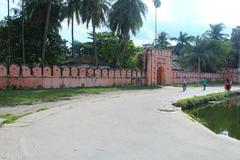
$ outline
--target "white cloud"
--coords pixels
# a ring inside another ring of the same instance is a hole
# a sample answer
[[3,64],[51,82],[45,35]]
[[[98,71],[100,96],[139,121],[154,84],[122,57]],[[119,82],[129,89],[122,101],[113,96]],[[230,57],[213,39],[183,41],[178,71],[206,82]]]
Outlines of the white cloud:
[[239,14],[236,12],[239,10],[240,2],[239,0],[220,0],[222,1],[216,0],[202,0],[197,3],[196,11],[200,18],[195,21],[197,23],[204,24],[208,24],[213,23],[211,24],[223,22],[225,25],[233,27],[240,24]]
[[[161,7],[157,9],[157,11],[159,16],[157,17],[158,19],[158,21],[170,21],[172,19],[171,16],[171,8],[172,0],[162,0],[161,3]],[[146,4],[148,8],[148,12],[147,19],[154,19],[155,17],[155,7],[152,0],[144,0],[142,1]]]

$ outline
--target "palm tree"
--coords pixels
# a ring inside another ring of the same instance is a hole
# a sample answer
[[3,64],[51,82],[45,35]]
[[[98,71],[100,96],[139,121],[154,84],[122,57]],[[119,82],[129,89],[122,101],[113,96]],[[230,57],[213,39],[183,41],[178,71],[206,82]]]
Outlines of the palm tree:
[[[237,65],[240,70],[240,26],[238,26],[232,29],[231,38],[232,44],[233,46],[233,50],[237,50],[235,52],[237,53],[238,57]],[[240,73],[238,79],[240,80]],[[235,60],[236,61],[235,57],[232,59],[234,59],[233,61]],[[238,73],[240,71],[239,69]]]
[[49,26],[49,22],[52,6],[52,0],[48,0],[48,6],[46,19],[44,33],[43,43],[42,50],[42,65],[46,64],[45,63],[45,56],[46,48],[47,38]]
[[161,5],[161,1],[159,0],[153,0],[155,8],[155,41],[153,42],[156,42],[157,38],[157,7],[158,9]]
[[201,71],[201,61],[205,63],[208,61],[208,55],[209,55],[211,54],[207,51],[205,46],[207,45],[206,42],[201,37],[197,36],[194,41],[193,46],[191,46],[189,53],[190,54],[184,57],[187,58],[189,60],[189,64],[197,64],[197,65],[193,65],[193,67],[196,66],[195,67],[197,66],[198,73],[202,72]]
[[225,40],[226,38],[227,36],[228,38],[228,34],[226,34],[222,33],[222,32],[225,27],[223,23],[218,23],[220,24],[214,24],[216,25],[210,24],[210,30],[208,30],[205,34],[210,38],[216,40]]
[[110,29],[114,32],[116,32],[120,39],[123,44],[123,49],[120,62],[120,67],[122,67],[125,54],[126,51],[128,47],[128,43],[130,31],[133,35],[136,35],[138,30],[142,27],[143,23],[143,17],[145,17],[147,10],[147,6],[141,1],[143,0],[117,0],[113,5],[109,14],[109,23]]
[[72,44],[72,59],[74,56],[74,13],[78,24],[80,24],[80,15],[81,5],[81,1],[79,0],[68,0],[64,3],[63,12],[62,10],[63,14],[62,12],[64,18],[67,18],[68,26],[70,25],[71,22],[71,28]]
[[98,65],[97,46],[96,45],[96,27],[98,27],[102,24],[106,24],[106,16],[109,11],[109,8],[111,4],[109,1],[110,0],[83,0],[82,4],[82,8],[80,12],[81,14],[83,23],[87,22],[85,23],[87,24],[87,28],[89,27],[89,23],[91,22],[93,31],[93,44],[92,46],[93,52],[95,56],[96,62],[96,66],[98,66]]
[[[21,37],[22,47],[22,59],[23,59],[22,63],[25,64],[26,60],[25,59],[25,34],[24,36],[25,32],[24,34],[25,30],[25,24],[24,26],[25,20],[25,0],[21,0],[19,4],[21,4],[20,7],[21,5],[21,9],[15,8],[13,8],[13,10],[15,14],[19,14],[19,15],[22,19]],[[13,1],[14,3],[14,0]]]
[[22,0],[22,48],[23,60],[23,64],[27,63],[26,62],[25,49],[25,33],[24,35],[25,29],[25,24],[24,26],[25,20],[25,11],[24,10],[25,0]]
[[176,38],[176,37],[170,39],[177,42],[177,44],[174,48],[174,51],[176,55],[184,57],[182,56],[184,56],[183,49],[187,46],[189,46],[191,42],[194,38],[193,36],[190,36],[186,33],[180,32],[179,37]]
[[[47,38],[49,30],[58,32],[58,30],[61,26],[61,20],[62,22],[61,16],[62,18],[61,13],[62,8],[63,0],[26,0],[26,4],[25,11],[26,16],[31,20],[31,23],[39,25],[39,27],[43,27],[44,29],[43,39],[42,52],[42,57],[41,62],[43,66],[45,63],[45,58],[46,48]],[[51,20],[50,22],[50,18],[51,16]]]
[[[11,39],[10,23],[9,25],[10,19],[10,0],[7,0],[7,5],[8,19],[8,46],[9,58],[9,62],[8,62],[10,65],[11,61],[11,41],[10,37]],[[14,2],[14,0],[11,1]]]
[[170,44],[168,41],[168,34],[165,32],[160,32],[162,33],[158,34],[158,38],[156,40],[156,45],[155,46],[156,48],[167,49]]

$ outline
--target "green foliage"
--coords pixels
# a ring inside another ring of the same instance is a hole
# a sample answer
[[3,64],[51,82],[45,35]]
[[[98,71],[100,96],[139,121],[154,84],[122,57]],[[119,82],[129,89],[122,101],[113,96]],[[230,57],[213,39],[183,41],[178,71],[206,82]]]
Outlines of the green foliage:
[[[97,51],[98,56],[100,61],[112,67],[119,67],[120,65],[121,55],[121,51],[123,44],[122,44],[120,39],[112,32],[98,32],[100,33],[96,33]],[[136,47],[131,39],[128,42],[128,47],[125,54],[125,60],[123,63],[123,67],[126,68],[138,68],[138,63],[139,59],[138,54],[142,51],[142,47]],[[84,54],[92,55],[91,49],[92,45],[92,42],[82,43],[76,41],[74,45],[74,52],[79,55]],[[89,37],[89,38],[93,38],[91,33]]]
[[[21,64],[22,64],[23,61],[22,56],[22,52],[21,29],[21,17],[17,16],[13,17],[12,17],[10,21],[5,20],[1,21],[0,26],[0,63],[7,63],[8,56],[9,56],[7,48],[8,42],[7,43],[8,39],[7,33],[8,27],[9,25],[11,29],[11,47],[12,53],[11,55],[12,63]],[[41,60],[41,55],[42,49],[41,51],[43,30],[36,25],[32,25],[31,22],[26,21],[25,24],[25,45],[26,59],[26,63],[30,65],[35,64],[40,64]],[[68,48],[66,45],[66,41],[62,39],[58,32],[49,32],[48,36],[48,40],[46,48],[46,64],[51,65],[55,64],[59,64],[63,62],[69,52]]]
[[112,31],[117,33],[117,35],[121,37],[128,36],[130,31],[133,35],[136,35],[137,32],[143,24],[143,17],[145,17],[147,10],[147,6],[141,1],[143,0],[117,0],[112,6],[111,10],[110,11],[108,19],[109,19],[110,28]]
[[193,44],[189,46],[184,48],[185,55],[184,57],[180,59],[181,64],[187,68],[189,68],[194,71],[198,71],[198,64],[200,60],[200,71],[207,72],[216,72],[222,69],[226,64],[226,58],[230,53],[232,44],[230,40],[221,41],[198,36],[194,39]]
[[185,53],[186,48],[190,47],[191,45],[192,40],[193,42],[194,37],[192,36],[190,36],[186,33],[180,32],[179,37],[172,38],[170,39],[177,42],[177,43],[175,47],[174,46],[174,51],[173,51],[175,55],[180,56],[178,57],[183,57]]
[[[43,31],[45,24],[46,26],[46,21],[48,5],[49,0],[25,0],[24,10],[25,18],[31,22],[31,24],[37,26],[42,29],[42,33],[41,35],[43,38]],[[63,5],[63,0],[51,0],[51,12],[50,17],[49,26],[48,30],[51,32],[52,31],[58,31],[61,26],[62,17],[61,13]]]
[[223,23],[218,23],[220,24],[210,24],[210,30],[209,30],[204,34],[209,38],[215,40],[225,40],[228,35],[223,33],[222,32],[225,27]]
[[240,65],[238,64],[239,62],[240,46],[240,26],[236,26],[238,27],[232,29],[231,38],[232,45],[232,49],[230,53],[227,58],[227,66],[229,67],[236,68]]
[[165,32],[160,32],[162,33],[158,34],[158,39],[157,37],[156,43],[154,47],[154,48],[167,49],[169,48],[170,44],[168,41],[168,34]]

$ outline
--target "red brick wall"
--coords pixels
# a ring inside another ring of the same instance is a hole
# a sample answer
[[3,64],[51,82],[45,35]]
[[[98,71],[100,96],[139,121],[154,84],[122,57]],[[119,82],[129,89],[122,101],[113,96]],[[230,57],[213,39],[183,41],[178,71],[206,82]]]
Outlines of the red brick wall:
[[115,85],[115,86],[130,85],[144,85],[147,79],[139,74],[137,78],[137,71],[133,70],[128,70],[128,77],[126,77],[126,70],[122,70],[118,69],[115,70],[111,69],[100,69],[88,68],[66,67],[67,66],[61,67],[55,66],[51,67],[45,66],[47,67],[41,67],[37,66],[33,67],[25,66],[19,66],[14,64],[7,68],[3,65],[0,64],[0,89],[4,89],[8,87],[25,88],[49,88],[72,87],[99,87],[97,86],[109,87]]
[[223,81],[227,78],[232,78],[233,82],[237,82],[238,80],[237,75],[238,77],[237,69],[231,69],[225,68],[222,72],[218,73],[201,73],[199,74],[195,72],[193,72],[173,71],[172,62],[172,52],[167,50],[155,49],[145,49],[144,52],[144,56],[145,62],[144,64],[146,72],[147,82],[148,85],[165,84],[177,84],[182,83],[182,80],[185,76],[189,83],[193,83],[203,79],[205,77],[210,81]]
[[155,85],[160,84],[160,82],[158,82],[158,71],[161,67],[162,69],[161,78],[161,84],[172,84],[173,80],[172,61],[172,52],[168,50],[154,49],[146,49],[145,51],[147,64],[146,65],[147,83],[149,85]]
[[238,81],[237,77],[238,73],[237,74],[237,69],[231,69],[225,68],[222,72],[216,73],[202,73],[198,74],[197,72],[189,72],[177,71],[173,71],[173,82],[174,84],[178,84],[182,83],[183,78],[186,77],[188,83],[195,83],[199,81],[202,81],[204,77],[210,81],[223,81],[227,78],[230,79],[230,77],[233,81],[233,82],[237,83]]
[[182,81],[184,77],[186,78],[188,83],[197,83],[198,81],[202,81],[204,77],[208,79],[210,81],[223,81],[222,74],[220,73],[202,73],[198,74],[197,72],[189,72],[177,71],[173,71],[173,82],[174,84],[178,84],[182,83]]

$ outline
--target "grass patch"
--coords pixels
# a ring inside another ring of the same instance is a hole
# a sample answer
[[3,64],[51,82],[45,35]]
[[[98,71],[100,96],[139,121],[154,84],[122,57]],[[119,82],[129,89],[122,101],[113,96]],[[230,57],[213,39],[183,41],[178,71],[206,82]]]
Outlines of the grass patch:
[[181,107],[183,109],[181,110],[186,110],[191,109],[198,106],[208,103],[210,101],[218,101],[226,99],[228,97],[235,96],[240,94],[239,92],[229,92],[231,93],[225,92],[221,92],[223,93],[217,93],[211,94],[204,96],[198,96],[191,98],[180,100],[175,103],[172,104],[177,107]]
[[21,118],[30,114],[32,113],[26,113],[26,114],[15,116],[17,115],[8,114],[4,115],[0,115],[0,118],[5,119],[4,125],[5,124],[7,124],[15,122],[17,119]]
[[66,97],[71,97],[80,94],[88,93],[93,94],[97,94],[103,92],[109,92],[127,90],[135,90],[150,89],[154,89],[161,88],[158,86],[153,87],[143,86],[130,86],[126,87],[121,87],[101,88],[100,87],[94,88],[70,88],[50,89],[11,89],[1,90],[0,93],[0,105],[3,106],[27,105],[31,105],[35,102],[46,102],[55,101],[61,98]]

